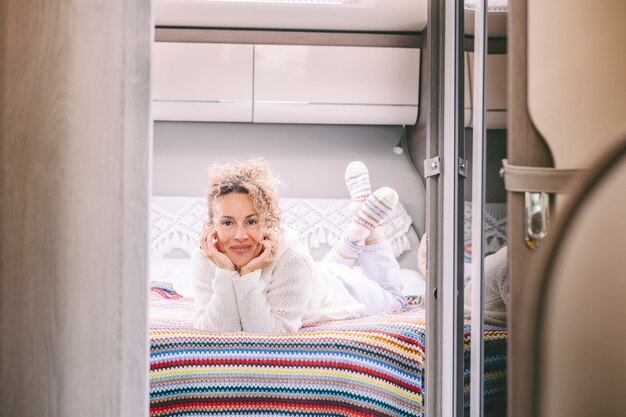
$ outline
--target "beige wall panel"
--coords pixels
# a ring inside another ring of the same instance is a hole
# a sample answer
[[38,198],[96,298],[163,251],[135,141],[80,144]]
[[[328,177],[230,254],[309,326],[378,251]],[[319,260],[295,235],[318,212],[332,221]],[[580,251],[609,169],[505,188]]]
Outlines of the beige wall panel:
[[151,21],[150,1],[64,2],[37,3],[14,0],[3,0],[0,6],[0,168],[0,392],[0,416],[96,417],[148,415],[147,370],[146,287],[148,166],[150,143],[149,88]]
[[[626,313],[626,282],[623,278],[626,267],[626,251],[623,242],[626,231],[626,194],[623,189],[626,182],[626,159],[622,148],[613,153],[621,152],[622,157],[607,170],[593,188],[584,190],[585,200],[578,204],[571,220],[559,233],[560,240],[555,242],[551,267],[543,278],[545,282],[541,338],[538,386],[540,416],[558,417],[615,416],[624,415],[624,393],[626,389],[626,356],[623,351],[626,340],[626,327],[622,324]],[[580,390],[581,382],[585,387],[585,395],[571,395],[575,391]]]
[[587,167],[604,152],[616,138],[618,133],[626,124],[626,53],[624,48],[626,4],[623,0],[606,0],[593,2],[580,0],[528,0],[528,106],[532,119],[552,150],[556,168],[578,168]]

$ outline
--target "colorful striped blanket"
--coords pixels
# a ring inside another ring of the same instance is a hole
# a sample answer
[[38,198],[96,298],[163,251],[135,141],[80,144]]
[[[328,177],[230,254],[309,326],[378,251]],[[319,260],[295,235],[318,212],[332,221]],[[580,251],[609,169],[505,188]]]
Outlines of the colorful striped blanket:
[[[193,317],[193,302],[187,298],[174,298],[153,291],[150,304],[150,416],[303,416],[421,416],[424,409],[424,344],[425,330],[423,309],[417,307],[354,320],[339,321],[307,326],[295,334],[273,335],[238,333],[225,334],[194,330],[191,325]],[[492,338],[487,334],[486,347],[491,342],[505,340],[502,335]],[[497,378],[504,374],[502,369],[496,369]],[[486,367],[486,380],[491,371]],[[505,352],[498,351],[498,358]]]

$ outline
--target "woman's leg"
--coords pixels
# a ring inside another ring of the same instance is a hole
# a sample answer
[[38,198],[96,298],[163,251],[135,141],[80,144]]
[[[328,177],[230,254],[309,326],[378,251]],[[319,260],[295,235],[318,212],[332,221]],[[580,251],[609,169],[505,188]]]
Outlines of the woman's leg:
[[347,228],[341,240],[326,254],[323,261],[344,265],[351,268],[358,257],[362,273],[345,273],[340,277],[351,294],[358,300],[366,305],[366,314],[374,314],[403,306],[402,286],[399,280],[399,266],[388,242],[384,239],[373,245],[366,245],[366,239],[370,242],[370,232],[381,224],[395,207],[398,200],[397,193],[390,188],[384,187],[376,191],[367,198]]
[[373,315],[385,312],[393,309],[402,308],[404,304],[403,298],[399,298],[393,293],[382,288],[379,283],[366,277],[358,269],[345,266],[341,258],[333,260],[330,256],[329,259],[317,263],[318,267],[331,273],[337,277],[353,298],[365,306],[365,315]]
[[[400,307],[405,303],[401,293],[402,286],[399,280],[399,266],[390,246],[386,241],[381,225],[398,203],[398,194],[390,188],[384,187],[371,194],[368,169],[361,161],[354,161],[348,165],[345,175],[346,184],[351,196],[351,211],[354,217],[344,233],[342,238],[325,256],[321,262],[331,263],[327,267],[335,271],[351,294],[366,306],[366,314],[374,314]],[[358,257],[362,272],[351,270]],[[333,268],[332,263],[347,266],[350,270],[339,268]]]
[[388,242],[366,246],[358,258],[361,271],[352,268],[356,259],[348,259],[343,257],[334,250],[329,251],[319,265],[332,272],[341,280],[348,291],[355,299],[366,306],[366,315],[372,315],[404,306],[404,298],[402,292],[402,286],[399,276],[399,265]]
[[394,254],[390,244],[386,241],[372,245],[366,245],[364,249],[359,256],[358,259],[362,274],[370,280],[376,282],[385,293],[385,298],[389,303],[403,305],[404,301],[404,297],[402,293],[402,284],[400,280],[400,267]]

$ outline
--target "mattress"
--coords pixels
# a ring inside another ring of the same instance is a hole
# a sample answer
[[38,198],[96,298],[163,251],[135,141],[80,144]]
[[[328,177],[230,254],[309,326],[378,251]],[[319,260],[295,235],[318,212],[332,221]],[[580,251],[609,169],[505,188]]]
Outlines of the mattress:
[[[193,300],[162,290],[153,290],[150,302],[150,413],[151,417],[198,416],[420,416],[424,414],[425,325],[424,310],[417,306],[363,318],[310,325],[293,334],[273,335],[241,333],[218,333],[195,330],[191,326],[193,319]],[[486,362],[485,373],[487,404],[501,406],[506,399],[504,390],[506,335],[501,329],[487,329],[485,343]],[[466,328],[466,344],[469,349],[469,328]]]

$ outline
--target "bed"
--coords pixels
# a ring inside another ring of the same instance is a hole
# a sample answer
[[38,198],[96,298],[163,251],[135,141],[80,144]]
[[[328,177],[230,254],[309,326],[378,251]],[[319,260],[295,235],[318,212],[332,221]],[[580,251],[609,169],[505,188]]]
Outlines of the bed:
[[[364,318],[308,325],[295,334],[267,335],[240,333],[226,334],[193,330],[193,302],[186,274],[187,255],[197,244],[197,231],[204,221],[204,200],[199,198],[177,197],[153,197],[151,249],[152,253],[150,312],[150,416],[419,416],[424,414],[425,320],[422,302],[425,281],[414,268],[418,238],[411,225],[411,219],[401,204],[385,225],[385,232],[400,262],[407,301],[407,308]],[[335,242],[349,217],[349,200],[327,200],[285,199],[283,203],[286,223],[298,227],[302,239],[317,258]],[[485,336],[485,415],[501,415],[506,401],[505,372],[506,333],[503,329],[486,327]],[[465,334],[466,353],[469,354],[470,333],[468,321]],[[466,372],[466,388],[469,395],[469,372]]]

